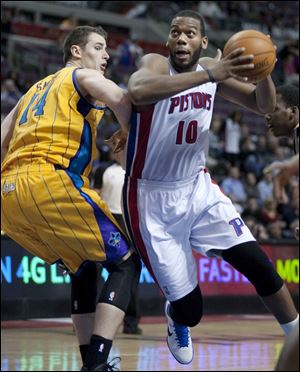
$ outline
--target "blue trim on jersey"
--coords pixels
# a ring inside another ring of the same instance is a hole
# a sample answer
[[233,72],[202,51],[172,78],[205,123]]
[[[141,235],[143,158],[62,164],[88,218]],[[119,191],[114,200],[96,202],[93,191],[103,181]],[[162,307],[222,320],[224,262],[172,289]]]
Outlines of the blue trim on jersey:
[[[76,78],[76,71],[80,68],[76,68],[73,72],[72,76],[72,80],[75,88],[82,101],[82,106],[83,104],[87,107],[85,109],[87,110],[88,108],[88,111],[93,108],[99,110],[105,110],[106,108],[106,106],[98,106],[91,103],[83,96],[79,88]],[[79,111],[80,113],[82,112],[80,111]]]
[[83,174],[84,171],[86,167],[87,167],[91,160],[92,152],[92,134],[91,129],[89,124],[85,119],[84,121],[84,125],[81,140],[81,142],[78,150],[74,157],[70,160],[70,163],[68,169],[71,172],[77,174]]
[[101,234],[103,239],[105,252],[106,256],[106,263],[117,261],[121,259],[129,250],[129,245],[127,241],[121,232],[105,214],[98,205],[94,202],[90,196],[81,190],[84,183],[80,175],[72,173],[67,169],[66,172],[70,178],[73,183],[75,187],[80,193],[80,194],[86,201],[86,202],[92,206],[97,223]]
[[133,161],[136,143],[137,123],[137,121],[138,113],[132,111],[131,118],[130,120],[131,126],[128,140],[127,151],[126,171],[126,175],[130,176],[131,172],[131,168]]

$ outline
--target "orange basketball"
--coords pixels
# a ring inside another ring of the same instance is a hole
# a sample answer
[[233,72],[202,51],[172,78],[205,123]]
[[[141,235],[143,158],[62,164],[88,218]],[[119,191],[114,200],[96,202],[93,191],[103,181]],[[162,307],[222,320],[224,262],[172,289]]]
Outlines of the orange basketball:
[[223,56],[226,56],[235,49],[242,47],[245,47],[244,55],[254,54],[254,58],[253,62],[255,67],[252,70],[241,72],[236,73],[241,76],[248,77],[248,82],[256,83],[262,80],[268,76],[272,71],[275,65],[276,59],[276,50],[270,38],[263,33],[255,30],[245,30],[237,33],[230,37],[230,38],[226,43],[223,52]]

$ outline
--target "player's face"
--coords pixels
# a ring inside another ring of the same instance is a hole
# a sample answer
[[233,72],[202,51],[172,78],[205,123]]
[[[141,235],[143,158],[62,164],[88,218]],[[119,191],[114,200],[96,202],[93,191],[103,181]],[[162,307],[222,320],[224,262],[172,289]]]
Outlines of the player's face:
[[109,56],[106,50],[107,45],[105,39],[100,35],[96,33],[91,33],[88,37],[88,41],[84,48],[81,49],[81,63],[82,67],[87,68],[94,69],[104,74]]
[[185,72],[195,70],[202,50],[207,48],[208,41],[206,36],[202,37],[200,29],[200,21],[196,19],[188,17],[177,17],[172,21],[167,43],[170,53],[170,59],[173,67],[179,72]]
[[282,99],[281,95],[277,95],[277,101],[274,112],[265,115],[265,118],[270,129],[276,137],[285,136],[290,136],[297,122],[296,114],[297,115],[299,110],[295,107],[287,107],[285,103]]

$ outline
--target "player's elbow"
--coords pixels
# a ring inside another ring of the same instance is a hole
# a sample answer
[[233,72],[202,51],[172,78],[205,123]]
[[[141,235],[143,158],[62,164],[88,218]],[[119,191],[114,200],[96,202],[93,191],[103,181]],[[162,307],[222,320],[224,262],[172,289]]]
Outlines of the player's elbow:
[[114,110],[119,108],[121,106],[128,105],[129,101],[129,99],[127,95],[121,90],[119,91],[117,91],[109,97],[109,98],[107,102],[108,107],[114,111]]
[[144,101],[145,97],[144,95],[143,88],[141,87],[136,84],[129,87],[128,91],[130,99],[133,105],[140,105],[145,103]]
[[271,113],[275,111],[276,102],[271,100],[270,101],[266,103],[263,105],[257,105],[260,113],[263,115],[265,115]]

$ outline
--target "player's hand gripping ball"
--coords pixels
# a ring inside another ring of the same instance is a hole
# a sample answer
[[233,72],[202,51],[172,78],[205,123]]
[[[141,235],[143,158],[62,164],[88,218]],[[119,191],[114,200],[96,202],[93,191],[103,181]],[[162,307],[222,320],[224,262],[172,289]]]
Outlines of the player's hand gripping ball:
[[260,81],[264,79],[271,73],[274,68],[276,61],[276,48],[273,43],[271,39],[263,33],[255,30],[245,30],[237,33],[230,37],[224,46],[223,55],[225,57],[231,52],[235,49],[242,47],[246,48],[242,55],[247,55],[251,54],[254,55],[253,63],[255,67],[252,70],[237,72],[237,74],[244,77],[248,77],[248,82],[255,83]]

